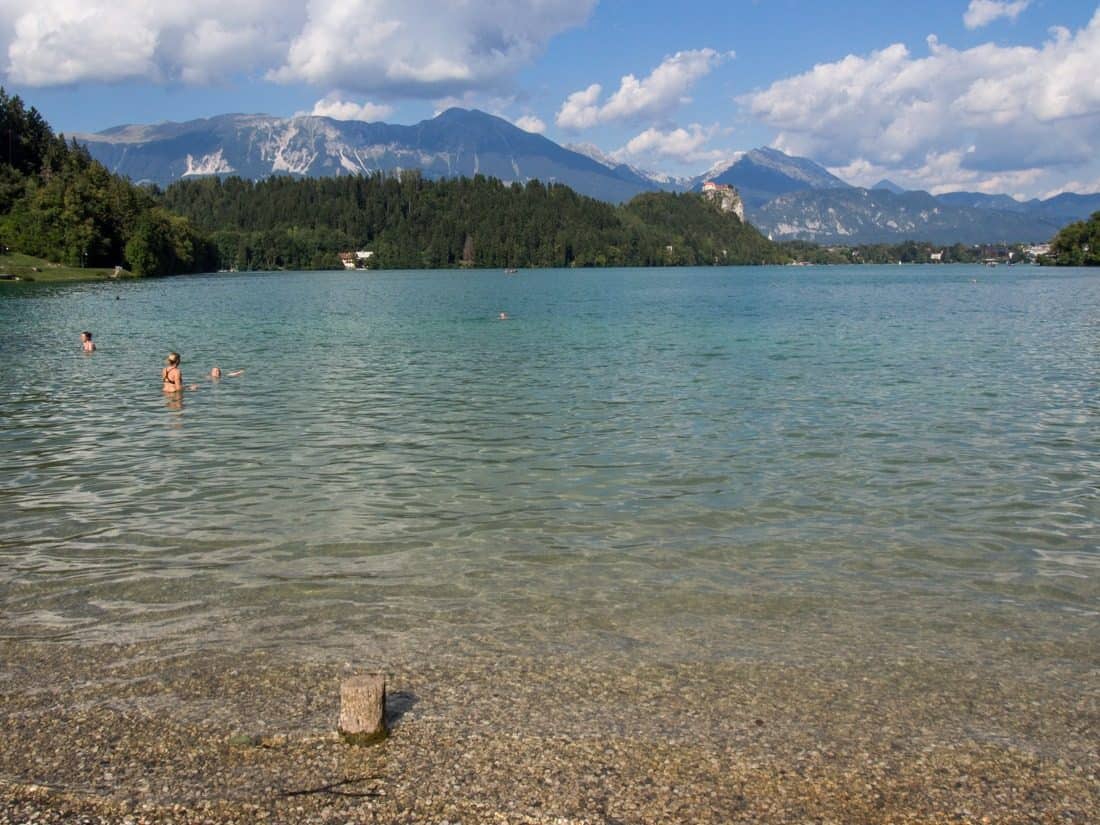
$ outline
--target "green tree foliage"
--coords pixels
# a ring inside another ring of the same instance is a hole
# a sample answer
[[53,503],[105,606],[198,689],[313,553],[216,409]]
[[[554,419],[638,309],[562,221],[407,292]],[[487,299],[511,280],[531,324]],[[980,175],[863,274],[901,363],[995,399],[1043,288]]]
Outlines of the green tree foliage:
[[741,222],[735,215],[723,212],[716,206],[697,195],[660,193],[655,192],[638,195],[623,208],[624,219],[632,229],[636,249],[627,250],[633,256],[641,255],[646,265],[712,265],[781,263],[790,259],[786,254],[752,227]]
[[1072,223],[1060,230],[1051,243],[1051,253],[1043,259],[1043,263],[1067,266],[1100,266],[1100,212],[1094,212],[1088,220]]
[[28,176],[36,174],[47,165],[47,160],[56,154],[59,147],[51,129],[34,107],[28,110],[18,96],[11,97],[0,87],[0,162],[20,176]]
[[[0,88],[0,242],[11,250],[74,266],[106,267],[127,264],[140,274],[170,274],[204,270],[216,262],[209,243],[184,220],[160,210],[152,194],[113,174],[91,157],[85,148],[55,135],[40,114]],[[152,242],[158,226],[167,233],[167,243]],[[127,257],[131,245],[142,257],[139,265]],[[149,258],[153,250],[161,257]]]
[[125,256],[136,275],[170,275],[216,268],[218,251],[209,241],[194,230],[186,219],[172,214],[161,208],[154,208],[143,213],[130,236],[125,248]]
[[365,249],[373,250],[372,266],[387,268],[647,266],[688,264],[701,265],[781,262],[788,258],[751,227],[694,195],[644,194],[622,208],[582,196],[562,185],[504,183],[483,176],[430,182],[417,173],[384,176],[295,179],[277,176],[260,182],[212,178],[180,182],[169,187],[162,196],[162,205],[210,233],[224,266],[251,269],[340,267],[338,252]]
[[[1025,256],[1023,245],[966,245],[958,243],[947,246],[933,244],[929,242],[907,241],[894,244],[867,244],[849,247],[845,246],[824,247],[807,241],[785,241],[778,244],[792,259],[817,264],[882,264],[975,263],[990,257],[1003,260],[1023,260]],[[933,255],[939,255],[938,259],[933,259]]]

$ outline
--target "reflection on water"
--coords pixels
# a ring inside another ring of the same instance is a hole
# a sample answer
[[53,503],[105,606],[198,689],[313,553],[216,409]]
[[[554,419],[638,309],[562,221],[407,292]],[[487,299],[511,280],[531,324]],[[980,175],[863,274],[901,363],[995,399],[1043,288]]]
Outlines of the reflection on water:
[[[322,652],[348,649],[631,651],[642,657],[800,657],[854,643],[943,649],[989,638],[1084,639],[1095,633],[1100,555],[1100,280],[1088,273],[1021,269],[995,276],[967,267],[757,270],[753,269],[498,273],[245,274],[106,285],[8,289],[0,295],[0,484],[2,635],[90,640],[159,639],[182,648],[287,646]],[[246,373],[173,398],[160,393],[159,359],[168,349],[181,352],[191,381],[227,359]],[[100,351],[82,358],[71,331],[92,328]]]

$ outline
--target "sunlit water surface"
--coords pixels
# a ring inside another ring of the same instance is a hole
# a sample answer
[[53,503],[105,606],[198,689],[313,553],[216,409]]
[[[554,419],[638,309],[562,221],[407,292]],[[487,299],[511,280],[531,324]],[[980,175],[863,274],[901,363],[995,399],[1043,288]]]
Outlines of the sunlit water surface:
[[[155,640],[172,650],[280,648],[311,656],[428,655],[437,652],[628,654],[644,659],[758,657],[781,660],[841,654],[853,646],[973,657],[986,641],[1010,638],[1047,644],[1096,640],[1100,589],[1100,277],[1094,271],[999,267],[840,267],[580,271],[231,274],[97,285],[0,287],[0,635],[90,642]],[[182,352],[185,379],[203,384],[177,404],[160,392],[159,367],[167,350]],[[93,329],[100,351],[88,358],[78,348],[79,330]],[[214,384],[203,377],[214,364],[246,373]]]

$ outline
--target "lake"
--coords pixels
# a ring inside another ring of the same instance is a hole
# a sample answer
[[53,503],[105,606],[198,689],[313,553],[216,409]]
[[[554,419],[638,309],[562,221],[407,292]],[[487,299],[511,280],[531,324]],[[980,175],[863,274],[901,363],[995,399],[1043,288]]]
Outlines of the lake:
[[[88,285],[7,285],[0,294],[0,632],[9,639],[157,643],[168,652],[275,649],[306,657],[381,662],[439,655],[628,655],[642,661],[807,661],[856,649],[888,658],[913,649],[970,663],[992,655],[992,640],[1019,639],[1089,649],[1096,640],[1100,590],[1100,281],[1095,272],[1031,267],[865,267],[571,271],[242,273]],[[160,367],[169,349],[182,353],[184,380],[202,385],[177,403],[160,392]],[[79,331],[92,329],[100,350],[88,358],[79,351]],[[245,374],[213,383],[204,376],[216,364]]]

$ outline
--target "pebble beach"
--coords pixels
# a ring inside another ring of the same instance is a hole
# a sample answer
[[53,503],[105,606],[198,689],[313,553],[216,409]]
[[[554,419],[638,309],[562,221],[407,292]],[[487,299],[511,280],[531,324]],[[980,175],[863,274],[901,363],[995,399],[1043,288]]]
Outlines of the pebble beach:
[[991,665],[970,673],[947,662],[917,658],[871,662],[855,657],[797,666],[760,663],[632,663],[628,657],[585,662],[570,657],[439,659],[387,668],[389,739],[365,748],[345,744],[336,732],[339,680],[356,669],[349,663],[294,661],[273,653],[163,657],[153,645],[83,647],[6,641],[0,649],[0,823],[302,823],[699,823],[1091,823],[1100,807],[1100,671],[1061,673],[1054,657],[1043,671],[1025,675]]

